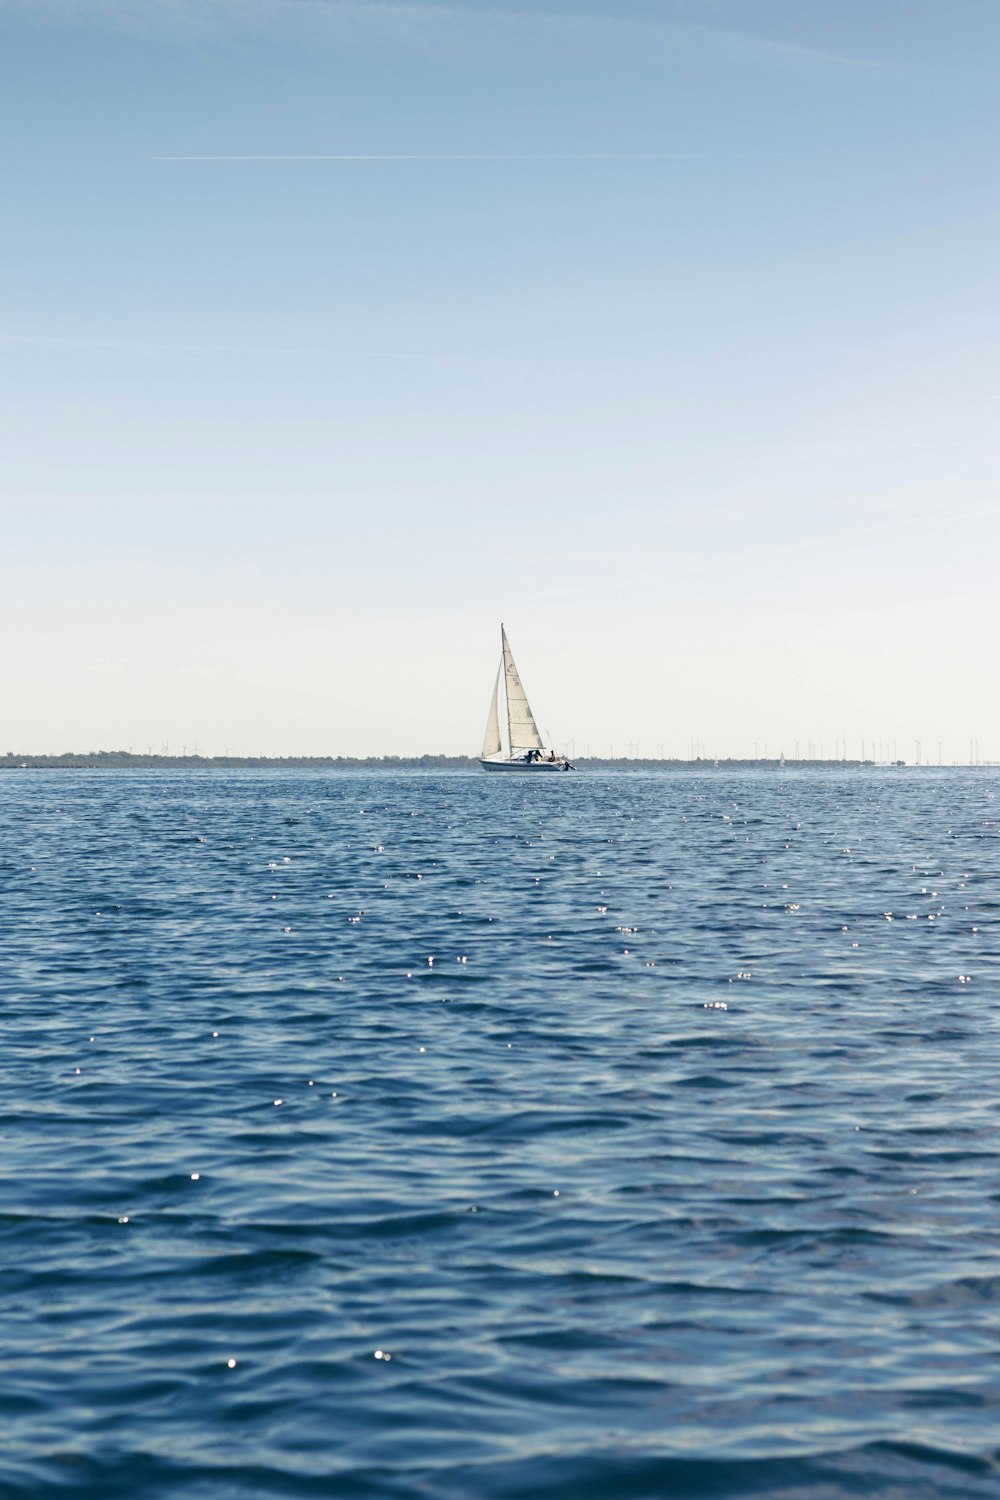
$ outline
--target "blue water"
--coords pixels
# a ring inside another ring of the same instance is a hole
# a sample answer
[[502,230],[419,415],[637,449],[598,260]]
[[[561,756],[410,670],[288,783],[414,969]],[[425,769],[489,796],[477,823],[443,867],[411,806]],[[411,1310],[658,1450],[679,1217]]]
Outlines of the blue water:
[[992,1496],[1000,1493],[1000,776],[991,771],[722,772],[544,778],[286,773],[7,772],[0,783],[2,894],[0,1497],[360,1497],[599,1500]]

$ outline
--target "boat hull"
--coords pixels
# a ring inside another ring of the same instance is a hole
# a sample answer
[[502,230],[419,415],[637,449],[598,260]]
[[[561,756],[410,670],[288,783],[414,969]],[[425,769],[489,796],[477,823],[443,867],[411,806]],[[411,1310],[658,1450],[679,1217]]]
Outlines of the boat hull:
[[522,759],[514,760],[492,760],[479,758],[479,764],[484,770],[491,773],[495,772],[525,774],[560,773],[573,768],[563,761],[552,762],[538,761],[527,762]]

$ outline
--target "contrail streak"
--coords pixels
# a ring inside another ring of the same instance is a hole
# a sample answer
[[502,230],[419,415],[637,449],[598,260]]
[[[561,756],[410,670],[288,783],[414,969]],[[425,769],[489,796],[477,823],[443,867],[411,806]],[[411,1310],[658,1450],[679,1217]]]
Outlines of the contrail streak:
[[390,153],[382,154],[254,154],[178,155],[160,156],[152,159],[163,162],[248,162],[252,161],[281,162],[419,162],[423,161],[488,162],[619,162],[739,159],[786,156],[790,153],[676,153],[431,153],[417,154]]

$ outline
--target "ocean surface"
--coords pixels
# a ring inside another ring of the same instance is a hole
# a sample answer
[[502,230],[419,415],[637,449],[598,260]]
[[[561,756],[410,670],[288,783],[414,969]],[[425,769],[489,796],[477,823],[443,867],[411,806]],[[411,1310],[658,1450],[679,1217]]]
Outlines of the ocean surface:
[[2,1047],[0,1051],[0,1500],[327,1497],[343,1500],[611,1500],[998,1496],[1000,1473],[1000,773],[990,770],[770,771],[513,778],[475,775],[12,771],[0,780]]

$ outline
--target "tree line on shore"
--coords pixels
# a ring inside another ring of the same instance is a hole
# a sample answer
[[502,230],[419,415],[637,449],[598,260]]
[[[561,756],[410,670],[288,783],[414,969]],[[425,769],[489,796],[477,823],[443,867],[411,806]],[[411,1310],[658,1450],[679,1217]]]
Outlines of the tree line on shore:
[[[135,753],[121,750],[22,755],[10,750],[0,760],[0,769],[284,769],[366,771],[420,770],[427,771],[468,771],[479,765],[475,757],[428,754],[417,756],[266,756]],[[613,770],[656,771],[674,768],[717,769],[750,769],[760,766],[855,768],[874,765],[873,760],[804,760],[745,758],[648,759],[617,757],[580,757],[573,762],[579,770]]]

